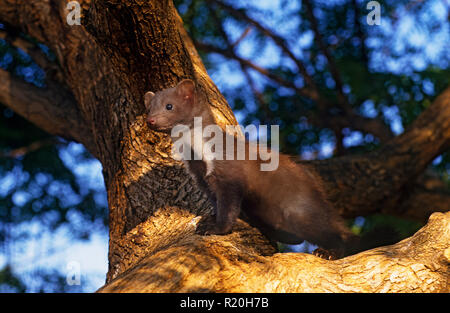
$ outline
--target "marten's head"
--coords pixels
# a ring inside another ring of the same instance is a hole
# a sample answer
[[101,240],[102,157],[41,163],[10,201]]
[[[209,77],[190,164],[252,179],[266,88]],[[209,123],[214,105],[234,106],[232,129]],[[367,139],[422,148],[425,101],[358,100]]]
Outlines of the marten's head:
[[191,126],[194,119],[194,107],[197,99],[195,84],[191,79],[184,79],[175,87],[162,90],[155,93],[149,91],[145,95],[145,105],[148,113],[147,122],[150,128],[156,131],[169,133],[174,126],[180,124]]

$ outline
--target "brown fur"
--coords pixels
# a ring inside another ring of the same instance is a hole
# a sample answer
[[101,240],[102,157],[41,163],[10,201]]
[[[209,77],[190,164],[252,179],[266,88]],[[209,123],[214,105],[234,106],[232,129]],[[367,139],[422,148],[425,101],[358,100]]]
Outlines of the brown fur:
[[[292,161],[289,156],[279,153],[279,167],[273,171],[260,171],[261,160],[213,160],[211,173],[207,172],[208,164],[202,160],[193,160],[185,162],[189,172],[194,177],[198,184],[208,195],[215,208],[216,222],[214,228],[209,230],[208,234],[224,234],[230,232],[234,223],[242,208],[250,222],[272,240],[290,244],[297,244],[305,240],[327,249],[334,249],[339,257],[350,252],[349,246],[355,245],[357,238],[344,225],[343,219],[335,212],[327,201],[321,186],[320,179],[309,169]],[[194,116],[203,116],[203,126],[214,123],[213,116],[206,102],[201,99],[196,91],[194,82],[190,80],[183,80],[177,86],[155,93],[148,92],[145,97],[149,125],[153,130],[168,132],[177,124],[183,124],[192,127]],[[166,107],[169,102],[173,106],[170,111]],[[249,143],[245,143],[247,150],[249,149]]]

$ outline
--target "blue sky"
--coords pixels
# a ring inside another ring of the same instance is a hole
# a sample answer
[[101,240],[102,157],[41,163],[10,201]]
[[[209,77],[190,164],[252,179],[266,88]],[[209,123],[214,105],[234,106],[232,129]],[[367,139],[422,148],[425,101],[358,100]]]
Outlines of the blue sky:
[[[19,241],[9,246],[8,261],[5,255],[0,255],[0,269],[6,264],[14,264],[14,271],[21,275],[31,292],[38,290],[39,285],[33,274],[40,271],[55,270],[66,276],[70,272],[67,266],[70,262],[75,262],[80,265],[81,285],[84,291],[93,292],[104,284],[108,265],[107,255],[108,251],[108,234],[102,231],[102,227],[93,228],[90,240],[74,240],[70,228],[64,226],[60,227],[54,232],[50,232],[47,227],[42,225],[40,220],[32,220],[20,224],[11,231],[19,234],[24,231],[30,234],[29,239]],[[78,156],[85,150],[81,144],[71,143],[67,147],[60,150],[60,156],[63,161],[74,173],[81,186],[87,190],[92,189],[97,190],[96,199],[99,203],[106,203],[106,196],[102,173],[102,168],[99,160],[91,159],[80,163]],[[21,176],[10,175],[0,179],[0,196],[14,184],[16,178]],[[19,193],[12,198],[17,207],[26,202],[27,193]],[[74,212],[67,215],[72,224],[83,220]],[[54,191],[58,191],[57,185]]]

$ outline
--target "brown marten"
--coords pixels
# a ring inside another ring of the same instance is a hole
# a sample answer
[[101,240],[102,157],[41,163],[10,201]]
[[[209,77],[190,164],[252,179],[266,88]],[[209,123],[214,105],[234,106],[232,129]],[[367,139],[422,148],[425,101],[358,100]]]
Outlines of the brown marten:
[[[258,228],[271,240],[289,244],[299,244],[305,240],[331,252],[337,258],[356,252],[359,238],[346,228],[344,221],[328,203],[321,187],[320,179],[306,166],[295,163],[289,156],[279,153],[275,170],[261,170],[261,165],[266,163],[258,154],[252,160],[249,156],[252,149],[258,150],[260,147],[236,136],[232,136],[235,147],[239,141],[244,141],[245,159],[236,157],[238,151],[229,152],[225,143],[212,151],[224,157],[214,159],[205,154],[203,150],[194,144],[193,134],[215,124],[213,115],[207,102],[191,80],[184,79],[175,87],[156,92],[146,92],[145,103],[148,112],[147,123],[151,129],[170,134],[174,142],[180,140],[187,144],[188,150],[182,151],[186,168],[198,184],[207,194],[215,209],[215,226],[207,231],[207,234],[225,234],[230,232],[235,221],[242,209],[250,223]],[[181,140],[181,131],[174,132],[175,127],[182,127],[186,131],[190,131],[190,135]],[[196,118],[201,118],[201,129],[196,124]],[[229,139],[230,134],[224,134],[222,138]],[[201,144],[207,142],[203,137]]]

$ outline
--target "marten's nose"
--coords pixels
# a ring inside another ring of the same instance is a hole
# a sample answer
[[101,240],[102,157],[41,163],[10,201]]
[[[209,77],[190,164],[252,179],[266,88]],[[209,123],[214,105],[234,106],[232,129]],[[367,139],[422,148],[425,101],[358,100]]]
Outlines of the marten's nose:
[[155,124],[155,120],[152,118],[150,118],[147,120],[150,125],[154,125]]

